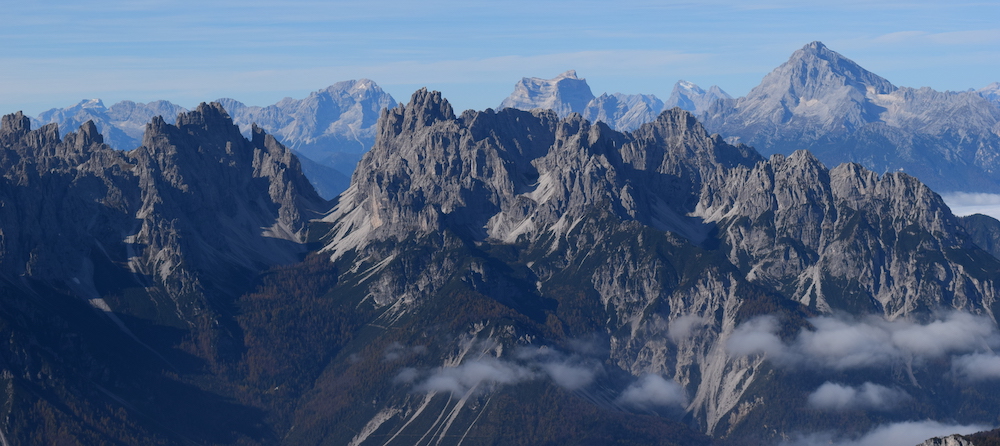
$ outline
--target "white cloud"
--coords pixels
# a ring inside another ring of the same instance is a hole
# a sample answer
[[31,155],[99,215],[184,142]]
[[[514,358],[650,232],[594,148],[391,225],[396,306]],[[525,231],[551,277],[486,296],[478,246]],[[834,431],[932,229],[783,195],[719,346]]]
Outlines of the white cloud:
[[768,315],[755,318],[738,326],[727,342],[727,350],[732,354],[739,356],[746,356],[756,354],[763,354],[773,359],[784,358],[787,348],[776,334],[779,328],[779,322],[776,317]]
[[431,391],[450,392],[454,394],[463,394],[474,388],[482,386],[491,386],[512,384],[533,379],[537,376],[535,372],[525,367],[496,359],[488,358],[469,361],[461,364],[456,367],[441,367],[436,370],[425,380],[416,387],[417,391],[427,392]]
[[[488,357],[470,360],[453,367],[440,367],[428,372],[422,372],[413,368],[403,368],[395,378],[395,382],[409,384],[417,382],[413,389],[420,392],[436,391],[463,394],[473,389],[481,389],[539,379],[550,379],[555,385],[568,390],[577,390],[591,385],[602,370],[601,364],[592,358],[579,354],[565,354],[550,347],[519,347],[509,359]],[[400,352],[412,352],[413,348],[407,348],[393,344],[386,350],[386,359],[399,358]],[[574,349],[589,351],[601,351],[594,341],[579,341],[573,344]]]
[[394,383],[413,383],[420,375],[419,371],[414,368],[408,367],[401,370],[394,379]]
[[842,439],[831,433],[812,434],[799,437],[791,441],[782,442],[780,446],[913,446],[935,437],[942,437],[954,434],[960,434],[965,435],[992,428],[985,425],[962,425],[944,424],[937,421],[927,420],[925,421],[910,421],[880,426],[860,437],[855,439]]
[[977,353],[968,355],[959,356],[952,359],[952,371],[955,376],[959,378],[974,381],[1000,378],[1000,357],[994,354],[989,354]]
[[900,403],[911,398],[906,392],[867,382],[858,387],[849,386],[830,382],[826,382],[815,391],[808,396],[808,405],[816,409],[830,410],[866,409],[885,410],[891,409]]
[[727,343],[729,353],[739,356],[762,354],[780,365],[793,366],[809,366],[841,370],[914,363],[959,354],[989,350],[1000,343],[1000,337],[994,324],[988,317],[955,311],[940,316],[933,321],[923,324],[905,320],[888,321],[874,316],[858,319],[841,316],[824,316],[809,319],[815,329],[802,329],[790,343],[784,343],[776,334],[779,327],[778,320],[771,315],[757,318],[740,325]]
[[687,405],[687,398],[683,389],[678,383],[664,378],[658,375],[649,374],[643,376],[624,391],[617,400],[621,404],[641,409],[648,409],[658,407],[683,407]]
[[997,331],[992,321],[984,316],[977,316],[963,312],[954,312],[942,319],[936,320],[924,325],[920,325],[907,321],[901,321],[885,324],[888,330],[892,332],[892,343],[904,351],[916,356],[927,357],[941,357],[951,352],[956,352],[987,348],[992,344],[996,343]]
[[420,345],[409,347],[403,345],[397,342],[392,342],[385,350],[383,356],[383,362],[390,362],[413,355],[423,354],[427,350],[426,346]]
[[942,198],[946,203],[955,215],[962,216],[976,214],[983,214],[1000,219],[1000,194],[980,193],[953,192],[951,193],[942,194]]
[[541,367],[552,380],[559,386],[570,390],[574,390],[585,387],[591,384],[596,376],[596,368],[562,362],[551,362],[540,365]]
[[899,351],[891,344],[891,332],[876,321],[859,322],[830,317],[820,317],[809,320],[816,327],[816,331],[806,330],[800,332],[793,347],[794,353],[807,361],[819,361],[823,366],[841,369],[847,369],[881,364],[899,357]]
[[668,336],[676,343],[686,339],[697,333],[702,328],[707,325],[707,321],[699,315],[690,314],[679,317],[670,323],[668,329]]

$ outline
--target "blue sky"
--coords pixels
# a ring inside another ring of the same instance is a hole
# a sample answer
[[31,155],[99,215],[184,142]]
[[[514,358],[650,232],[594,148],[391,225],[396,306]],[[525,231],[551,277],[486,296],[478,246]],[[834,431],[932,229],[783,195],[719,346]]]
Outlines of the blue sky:
[[1000,79],[1000,2],[883,1],[624,1],[474,0],[452,1],[227,1],[149,0],[84,2],[24,0],[5,4],[0,50],[0,114],[21,110],[33,116],[49,108],[69,106],[85,98],[102,98],[107,105],[125,99],[146,102],[163,98],[187,107],[222,97],[231,97],[252,105],[268,105],[288,96],[297,98],[341,80],[369,77],[399,100],[406,100],[413,90],[424,86],[442,91],[457,109],[495,107],[512,89],[515,82],[525,76],[551,78],[568,69],[576,69],[595,92],[651,93],[666,98],[676,80],[685,79],[707,87],[715,83],[734,96],[743,95],[796,49],[816,39],[899,86],[928,86],[940,90],[978,89]]

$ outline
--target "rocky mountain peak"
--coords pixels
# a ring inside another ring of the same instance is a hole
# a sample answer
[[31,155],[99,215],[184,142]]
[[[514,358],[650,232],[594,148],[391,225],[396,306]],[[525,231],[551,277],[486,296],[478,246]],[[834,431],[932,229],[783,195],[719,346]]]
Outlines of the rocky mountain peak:
[[384,94],[384,91],[375,82],[370,79],[364,78],[359,78],[361,79],[338,82],[332,85],[325,90],[329,93],[333,93],[346,92],[352,95],[356,95],[379,96]]
[[552,79],[524,78],[515,85],[514,92],[500,104],[499,109],[510,108],[529,110],[536,108],[550,109],[556,112],[560,117],[564,117],[573,112],[583,113],[589,104],[595,97],[585,79],[578,77],[575,70],[569,70]]
[[238,134],[238,127],[235,127],[231,118],[221,104],[217,102],[207,103],[202,102],[195,110],[185,113],[179,114],[176,122],[176,126],[181,129],[191,131],[201,130],[204,131],[210,130],[217,132],[233,128]]
[[989,88],[978,91],[954,92],[937,92],[930,88],[897,87],[819,42],[812,42],[798,50],[783,64],[770,73],[743,98],[716,101],[700,116],[707,128],[723,135],[729,140],[743,142],[766,154],[781,153],[788,154],[797,149],[808,149],[830,166],[846,162],[857,162],[876,172],[906,171],[939,191],[971,190],[992,191],[1000,190],[1000,180],[994,172],[1000,149],[1000,109],[995,101],[991,103]]
[[68,134],[66,138],[72,138],[72,146],[79,151],[82,151],[95,144],[104,144],[104,139],[93,120],[89,120],[83,124],[77,132]]
[[80,101],[77,105],[77,107],[87,109],[94,109],[105,110],[106,108],[102,100],[98,98],[93,98],[91,99],[85,99]]
[[119,150],[132,150],[141,144],[143,134],[147,124],[154,116],[165,116],[166,122],[173,123],[175,115],[186,110],[181,107],[166,101],[155,101],[145,104],[125,100],[106,108],[100,99],[89,99],[80,102],[72,106],[60,109],[53,108],[38,115],[35,125],[39,126],[49,123],[56,123],[63,134],[73,132],[87,121],[93,121],[108,145]]
[[382,110],[396,107],[396,101],[369,78],[339,82],[311,93],[303,99],[285,98],[275,104],[267,106],[249,106],[233,99],[220,99],[216,101],[222,104],[245,135],[251,137],[253,124],[266,130],[284,145],[310,160],[304,164],[314,185],[325,193],[327,198],[331,198],[347,187],[348,179],[363,154],[374,144],[377,123]]
[[9,135],[16,136],[30,131],[30,119],[20,111],[13,114],[4,115],[2,118],[2,127],[0,127],[0,135],[5,136]]
[[575,70],[571,69],[564,72],[559,75],[555,78],[556,80],[567,79],[579,80],[581,79],[577,76],[577,72]]
[[691,133],[700,137],[708,137],[708,133],[692,113],[679,107],[674,107],[659,114],[655,121],[647,125],[653,128],[658,129],[660,134],[667,134],[679,136],[686,134]]
[[513,93],[501,103],[500,108],[515,108],[526,111],[538,108],[554,110],[559,117],[566,117],[571,113],[578,113],[591,122],[602,121],[617,131],[632,131],[645,123],[652,122],[663,111],[673,107],[677,107],[699,114],[706,110],[714,101],[732,98],[717,86],[713,86],[707,91],[692,82],[682,80],[677,82],[669,99],[664,101],[650,94],[603,93],[599,96],[595,97],[584,79],[578,77],[575,70],[569,70],[552,79],[524,78],[516,85]]
[[867,124],[880,121],[880,115],[885,109],[874,104],[870,98],[895,92],[897,88],[886,80],[868,71],[819,42],[812,42],[792,54],[789,60],[765,76],[761,83],[750,91],[747,96],[735,100],[719,101],[712,104],[704,115],[706,126],[727,136],[739,136],[747,143],[763,149],[768,152],[772,144],[782,144],[771,140],[780,129],[787,129],[795,135],[785,135],[784,140],[790,141],[800,138],[814,138],[815,133],[845,135]]
[[815,99],[828,103],[830,95],[842,93],[845,86],[857,92],[857,96],[850,96],[855,100],[862,100],[869,92],[877,94],[887,94],[897,89],[890,82],[866,70],[856,63],[818,42],[813,42],[794,52],[787,62],[777,68],[766,76],[760,85],[751,91],[747,98],[758,97],[786,100],[789,107]]
[[1000,106],[1000,82],[994,82],[976,91],[979,95],[983,97],[997,105]]
[[179,165],[192,166],[191,175],[211,178],[200,173],[221,169],[214,164],[222,163],[229,164],[236,162],[244,166],[248,166],[252,151],[248,149],[240,150],[244,138],[223,107],[217,102],[200,104],[195,110],[177,115],[176,124],[169,124],[160,116],[153,117],[147,126],[142,141],[142,148],[158,159],[162,169],[173,170]]
[[387,128],[394,128],[398,132],[402,129],[412,130],[424,127],[428,127],[439,121],[455,120],[455,114],[449,102],[443,98],[439,91],[428,91],[425,87],[414,93],[406,106],[395,108],[384,112],[382,119],[386,121],[386,125],[383,125],[383,130]]

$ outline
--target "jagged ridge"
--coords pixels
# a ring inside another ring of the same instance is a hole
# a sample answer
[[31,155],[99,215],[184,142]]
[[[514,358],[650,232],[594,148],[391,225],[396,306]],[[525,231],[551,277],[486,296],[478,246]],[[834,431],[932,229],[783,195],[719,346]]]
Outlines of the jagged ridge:
[[[789,332],[806,326],[809,314],[875,315],[886,320],[929,318],[933,309],[948,308],[993,317],[998,261],[974,246],[938,195],[905,173],[880,176],[853,163],[829,170],[807,151],[765,160],[747,146],[732,146],[705,131],[691,114],[674,108],[632,133],[618,133],[601,123],[591,124],[576,114],[560,120],[551,110],[466,112],[457,117],[438,93],[420,90],[406,106],[386,111],[375,147],[362,161],[350,188],[325,221],[329,229],[324,250],[335,262],[353,264],[343,283],[364,291],[360,305],[380,314],[378,322],[392,328],[448,301],[456,281],[522,314],[562,327],[559,335],[533,332],[530,324],[506,327],[500,336],[492,319],[481,323],[496,329],[471,335],[485,345],[514,349],[528,338],[544,344],[566,342],[561,336],[587,336],[590,329],[610,335],[608,360],[620,373],[666,375],[685,388],[690,399],[685,409],[702,431],[741,445],[770,440],[798,429],[799,423],[828,423],[821,411],[792,420],[762,401],[784,392],[808,394],[810,385],[800,381],[793,390],[781,390],[783,379],[792,379],[763,356],[733,355],[726,346],[739,325],[764,311],[779,314]],[[860,374],[850,378],[888,380],[927,401],[934,396],[918,389],[919,380]],[[415,403],[392,399],[382,408],[395,414],[415,410]],[[405,428],[405,419],[393,415],[378,422],[391,433]],[[449,252],[447,260],[416,257],[414,252]],[[779,423],[782,434],[765,434],[760,423]],[[692,327],[697,335],[673,335],[670,327]],[[482,355],[504,356],[496,350],[472,350]]]

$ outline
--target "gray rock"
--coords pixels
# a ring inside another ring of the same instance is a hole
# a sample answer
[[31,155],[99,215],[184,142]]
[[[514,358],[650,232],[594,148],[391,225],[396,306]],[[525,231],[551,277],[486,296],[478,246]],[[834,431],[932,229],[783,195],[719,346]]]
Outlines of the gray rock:
[[149,295],[159,307],[185,324],[195,325],[215,308],[210,297],[232,296],[241,288],[230,282],[269,265],[296,262],[304,251],[305,223],[325,210],[326,203],[313,192],[292,152],[255,127],[252,140],[245,139],[219,104],[203,104],[193,111],[179,115],[174,126],[157,116],[148,124],[140,147],[127,152],[115,150],[105,144],[93,121],[86,121],[79,130],[60,139],[56,124],[29,131],[29,119],[21,114],[4,116],[0,137],[0,163],[4,171],[0,196],[5,208],[17,210],[2,214],[2,246],[0,272],[8,277],[22,276],[72,290],[75,295],[103,310],[129,314],[129,306],[118,308],[104,301],[98,289],[103,265],[123,265],[132,278],[115,286],[156,287],[164,292]]
[[772,71],[746,97],[716,101],[702,116],[706,127],[727,137],[753,146],[765,154],[781,153],[787,155],[799,149],[808,149],[825,163],[832,165],[848,162],[857,162],[877,172],[906,171],[939,191],[1000,191],[1000,177],[995,168],[1000,147],[997,129],[1000,122],[1000,109],[976,92],[938,92],[928,88],[899,88],[818,42],[812,42],[794,53],[789,61]]
[[926,441],[916,446],[976,446],[972,442],[958,434],[940,438],[935,437]]
[[93,121],[105,139],[105,143],[120,150],[132,150],[140,144],[146,124],[155,116],[164,116],[167,122],[173,123],[178,113],[185,112],[184,108],[166,101],[156,101],[144,104],[130,101],[123,101],[106,108],[100,99],[84,100],[73,106],[61,109],[51,109],[40,114],[35,121],[36,126],[52,123],[56,123],[61,133],[65,134],[75,130],[88,121]]
[[286,98],[268,107],[248,106],[232,99],[221,99],[217,101],[231,114],[235,123],[246,133],[254,123],[273,135],[286,146],[321,164],[329,166],[348,176],[353,172],[356,162],[373,144],[379,115],[382,109],[395,107],[396,101],[371,80],[362,79],[339,82],[300,100]]
[[[397,105],[392,97],[369,79],[339,82],[325,89],[314,92],[302,100],[287,98],[267,107],[249,106],[233,99],[224,98],[216,101],[224,107],[246,137],[251,137],[253,125],[257,125],[275,137],[286,146],[315,162],[307,167],[307,176],[324,198],[332,199],[346,188],[348,180],[362,154],[374,143],[375,127],[380,111]],[[174,124],[177,115],[188,110],[167,101],[156,101],[143,104],[125,100],[106,108],[99,99],[83,100],[75,106],[43,112],[35,121],[37,126],[57,122],[61,133],[68,133],[89,120],[93,121],[109,146],[122,150],[132,150],[141,144],[146,124],[159,115],[167,124]]]
[[989,85],[978,90],[976,92],[981,96],[999,106],[1000,106],[1000,82],[994,82]]
[[959,217],[959,221],[966,231],[970,236],[971,240],[984,250],[995,257],[1000,258],[1000,221],[992,217],[981,214],[975,214],[966,216]]
[[634,130],[642,124],[653,121],[664,109],[664,103],[653,95],[629,95],[616,93],[612,95],[604,94],[590,101],[582,113],[585,118],[593,122],[599,121],[606,123],[613,128],[620,130]]
[[666,102],[666,108],[678,107],[685,110],[693,112],[695,115],[699,115],[705,111],[711,104],[720,99],[731,99],[731,96],[717,86],[711,86],[707,92],[694,83],[681,80],[674,85],[671,95]]
[[501,102],[498,109],[513,108],[523,110],[531,110],[536,108],[554,110],[561,118],[571,113],[583,113],[589,104],[595,97],[584,79],[577,77],[576,70],[569,70],[552,79],[528,78],[523,78],[518,82],[510,96]]
[[604,122],[612,128],[621,131],[635,130],[642,124],[654,121],[661,112],[669,108],[678,107],[690,111],[700,112],[715,100],[730,97],[715,85],[707,92],[696,85],[685,81],[680,81],[675,85],[672,96],[665,102],[653,95],[616,93],[611,95],[605,93],[595,98],[584,78],[578,78],[574,70],[570,70],[553,79],[525,78],[515,85],[515,91],[499,105],[499,109],[512,108],[528,111],[535,109],[552,109],[561,119],[572,113],[578,113],[591,122]]
[[[445,286],[457,277],[480,293],[528,314],[545,299],[575,306],[565,290],[578,290],[593,303],[593,329],[610,336],[607,362],[632,375],[656,374],[681,384],[689,398],[684,410],[704,433],[752,445],[774,441],[792,430],[768,431],[758,424],[773,409],[769,394],[806,394],[814,388],[788,388],[764,355],[734,355],[726,348],[737,327],[764,305],[748,296],[773,296],[775,308],[785,308],[789,331],[807,325],[804,314],[850,314],[887,320],[929,317],[929,308],[954,309],[992,317],[998,261],[977,248],[937,194],[906,173],[879,175],[854,163],[828,169],[807,151],[764,159],[747,146],[727,144],[719,135],[711,135],[687,112],[672,108],[633,132],[621,133],[573,114],[563,118],[548,109],[467,112],[457,117],[439,93],[420,90],[403,106],[385,111],[375,146],[362,160],[350,187],[323,222],[327,229],[323,251],[335,262],[353,264],[343,283],[364,289],[365,301],[389,326],[445,299]],[[467,252],[489,252],[511,246],[531,262],[510,261],[536,282],[536,291],[520,290],[503,270]],[[514,349],[526,334],[513,329],[509,335],[478,338],[481,343]],[[413,252],[454,252],[437,262]],[[803,416],[819,424],[829,419],[815,411]]]

